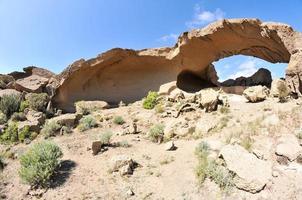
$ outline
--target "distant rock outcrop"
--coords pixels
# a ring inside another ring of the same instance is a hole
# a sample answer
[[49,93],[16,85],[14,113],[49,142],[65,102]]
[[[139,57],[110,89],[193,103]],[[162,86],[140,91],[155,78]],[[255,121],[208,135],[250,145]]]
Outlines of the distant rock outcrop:
[[272,78],[271,73],[269,70],[262,68],[261,67],[258,71],[251,76],[249,77],[239,77],[234,80],[235,79],[229,79],[221,83],[221,86],[228,86],[226,87],[233,86],[253,86],[260,85],[269,87],[271,86]]
[[56,77],[59,84],[55,92],[53,102],[57,107],[66,111],[75,111],[74,102],[81,100],[100,100],[105,101],[111,104],[118,104],[121,100],[126,103],[132,102],[140,99],[146,95],[149,90],[158,90],[161,85],[173,81],[177,81],[177,87],[190,91],[197,91],[202,88],[217,85],[217,76],[213,64],[213,62],[226,57],[239,54],[257,57],[273,63],[281,62],[289,64],[286,70],[286,80],[292,92],[301,94],[302,88],[301,82],[302,68],[302,33],[294,31],[289,25],[279,23],[267,22],[262,22],[257,19],[230,19],[215,22],[202,29],[197,29],[184,33],[179,37],[176,45],[171,48],[161,48],[138,50],[138,51],[126,49],[112,49],[92,59],[86,61],[82,59],[74,63]]

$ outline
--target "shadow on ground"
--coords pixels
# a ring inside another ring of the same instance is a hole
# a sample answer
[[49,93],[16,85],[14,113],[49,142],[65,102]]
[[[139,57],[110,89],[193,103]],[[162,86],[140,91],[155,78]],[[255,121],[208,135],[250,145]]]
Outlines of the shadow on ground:
[[51,186],[53,188],[59,187],[60,186],[64,184],[68,179],[69,178],[72,171],[76,166],[77,165],[74,161],[70,160],[65,160],[61,162],[61,164],[60,168],[59,168],[57,173],[54,177],[53,179],[54,181]]

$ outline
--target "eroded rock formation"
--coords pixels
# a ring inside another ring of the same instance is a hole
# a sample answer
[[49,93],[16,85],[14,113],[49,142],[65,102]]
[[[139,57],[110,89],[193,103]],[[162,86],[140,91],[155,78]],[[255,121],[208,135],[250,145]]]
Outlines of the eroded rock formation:
[[122,100],[124,102],[132,102],[140,99],[146,95],[149,90],[157,90],[162,84],[173,81],[177,81],[177,86],[188,91],[196,91],[202,88],[217,85],[218,78],[214,69],[213,62],[226,57],[239,54],[257,57],[273,63],[283,62],[289,64],[286,70],[286,79],[292,91],[300,94],[302,88],[300,76],[302,75],[302,34],[293,30],[289,25],[269,22],[262,22],[257,19],[229,19],[215,22],[202,29],[198,29],[183,33],[178,39],[177,44],[171,48],[146,49],[137,51],[126,49],[113,49],[101,54],[95,58],[85,61],[83,59],[75,62],[57,77],[60,83],[55,93],[53,101],[57,107],[67,111],[74,111],[74,102],[81,100],[101,100],[106,101],[112,104],[116,104]]

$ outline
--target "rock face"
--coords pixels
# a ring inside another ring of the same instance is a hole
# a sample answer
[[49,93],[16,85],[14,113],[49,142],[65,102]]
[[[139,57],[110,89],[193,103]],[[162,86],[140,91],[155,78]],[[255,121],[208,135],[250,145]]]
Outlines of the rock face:
[[275,79],[272,81],[270,95],[274,97],[279,97],[288,96],[290,93],[290,89],[287,85],[286,81],[281,79]]
[[276,148],[276,154],[282,156],[286,157],[288,160],[292,161],[296,159],[302,152],[302,149],[296,137],[292,134],[287,134],[280,137],[277,142],[278,144]]
[[268,97],[269,93],[269,89],[265,86],[254,86],[250,87],[245,90],[244,90],[243,94],[249,102],[257,102],[265,100]]
[[44,88],[47,84],[48,83],[48,79],[37,75],[31,75],[31,76],[17,80],[14,84],[14,88],[19,91],[24,91],[34,93],[39,93],[43,92]]
[[126,49],[113,49],[99,55],[95,58],[88,60],[81,59],[72,64],[64,71],[56,77],[60,83],[55,92],[53,101],[57,107],[66,111],[75,111],[74,102],[81,100],[100,100],[108,102],[110,104],[117,104],[121,101],[128,103],[141,99],[151,90],[157,91],[161,85],[172,81],[176,81],[179,88],[192,92],[197,91],[205,87],[213,86],[217,85],[217,76],[213,64],[213,62],[223,58],[239,54],[257,57],[273,63],[281,62],[289,64],[286,70],[286,80],[290,87],[291,91],[301,94],[302,88],[301,82],[302,68],[302,34],[293,30],[289,25],[279,23],[263,22],[257,19],[230,19],[215,22],[202,29],[197,29],[184,33],[179,37],[176,45],[171,48],[166,48],[146,49],[137,51]]
[[269,70],[262,68],[261,67],[258,71],[251,76],[249,77],[240,77],[235,79],[229,79],[221,83],[221,86],[228,86],[226,87],[233,86],[255,86],[260,85],[269,87],[271,86],[272,78],[271,73]]
[[272,167],[271,163],[259,159],[254,155],[248,152],[242,147],[238,145],[227,145],[222,148],[220,153],[226,163],[226,166],[228,169],[236,174],[235,180],[235,184],[237,188],[245,190],[250,192],[255,193],[263,189],[270,179],[272,175]]

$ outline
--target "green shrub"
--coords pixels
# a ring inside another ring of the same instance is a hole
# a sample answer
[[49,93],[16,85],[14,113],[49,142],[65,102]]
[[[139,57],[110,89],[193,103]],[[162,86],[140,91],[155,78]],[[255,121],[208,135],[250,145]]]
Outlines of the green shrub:
[[32,141],[33,140],[36,138],[37,138],[38,134],[37,132],[31,132],[30,135],[29,139]]
[[6,115],[7,119],[15,112],[19,111],[21,100],[20,96],[19,95],[15,95],[11,94],[13,95],[5,95],[1,98],[0,103],[0,111],[4,114]]
[[31,147],[25,154],[21,156],[20,161],[21,167],[19,173],[20,178],[26,183],[34,187],[47,187],[51,184],[51,179],[60,164],[60,159],[63,155],[61,149],[55,144],[51,142],[46,141],[38,143]]
[[55,136],[57,132],[61,129],[62,126],[55,121],[53,120],[48,120],[44,125],[41,131],[42,134],[46,137]]
[[143,103],[143,108],[148,109],[152,109],[157,105],[158,101],[158,96],[159,96],[157,92],[151,91],[149,91],[147,96],[148,97],[144,98]]
[[30,128],[29,126],[25,126],[22,130],[18,132],[18,139],[20,142],[24,142],[24,141],[27,137],[29,140],[31,135]]
[[10,124],[9,122],[7,129],[6,128],[4,132],[1,136],[1,140],[4,142],[11,142],[13,143],[18,141],[18,130],[17,123],[13,122],[11,122]]
[[207,143],[206,142],[202,142],[195,148],[195,153],[198,159],[198,164],[195,171],[198,181],[201,185],[204,182],[205,178],[209,178],[217,184],[218,184],[221,189],[227,192],[228,191],[232,188],[234,184],[233,183],[234,174],[229,171],[223,167],[217,164],[214,160],[210,160],[208,159],[209,151],[209,147]]
[[95,118],[93,116],[89,115],[87,116],[85,116],[80,120],[78,128],[81,132],[88,130],[97,126],[97,122]]
[[245,136],[241,139],[240,144],[243,148],[244,147],[247,151],[251,151],[253,143],[253,141],[251,137],[249,136]]
[[23,111],[27,108],[29,108],[30,104],[29,106],[29,101],[26,100],[21,102],[19,111],[21,112],[25,112]]
[[118,146],[120,147],[127,148],[132,146],[127,142],[129,141],[124,140],[120,142],[118,142]]
[[156,124],[151,127],[149,131],[148,136],[151,140],[151,141],[155,142],[159,142],[159,143],[163,141],[164,137],[164,125],[162,124]]
[[2,125],[6,123],[7,122],[7,118],[6,115],[1,112],[0,113],[0,125]]
[[30,108],[36,111],[39,111],[44,112],[48,103],[49,99],[48,95],[45,93],[37,93],[39,94],[33,93],[31,93],[26,96],[26,100],[28,101],[29,107]]
[[21,121],[25,121],[26,119],[26,117],[24,113],[20,112],[21,113],[16,112],[12,114],[14,115],[11,116],[11,120],[16,122]]
[[112,136],[113,136],[113,133],[110,131],[106,131],[100,135],[100,140],[103,145],[110,145]]
[[115,116],[113,120],[114,123],[120,125],[124,124],[125,122],[123,118],[121,117],[123,116]]

